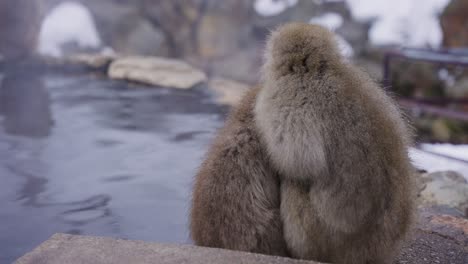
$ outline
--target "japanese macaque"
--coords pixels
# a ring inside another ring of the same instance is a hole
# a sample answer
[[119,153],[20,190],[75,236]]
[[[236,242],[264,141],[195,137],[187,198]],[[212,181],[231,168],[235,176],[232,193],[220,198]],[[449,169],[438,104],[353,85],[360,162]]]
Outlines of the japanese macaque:
[[257,127],[254,122],[254,105],[259,88],[252,88],[243,98],[237,108],[232,111],[224,127],[220,130],[197,175],[193,193],[190,228],[192,238],[197,245],[211,247],[215,247],[274,255],[286,256],[287,252],[282,230],[282,224],[280,216],[280,184],[278,176],[269,160],[264,143],[260,140]]
[[407,151],[411,141],[411,133],[398,108],[391,98],[369,77],[341,57],[332,33],[319,26],[292,22],[273,32],[267,44],[262,86],[247,94],[238,109],[233,112],[218,136],[197,176],[194,191],[191,228],[194,241],[198,245],[256,252],[341,264],[372,264],[391,263],[411,225],[413,217],[413,171]]

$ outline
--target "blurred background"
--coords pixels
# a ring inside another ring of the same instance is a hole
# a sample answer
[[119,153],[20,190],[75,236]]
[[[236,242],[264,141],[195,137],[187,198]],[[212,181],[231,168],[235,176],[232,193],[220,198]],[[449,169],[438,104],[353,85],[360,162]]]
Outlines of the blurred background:
[[366,71],[398,99],[415,128],[417,143],[410,153],[415,165],[419,170],[421,204],[442,204],[468,215],[468,0],[224,0],[84,0],[76,1],[54,0],[0,0],[0,263],[10,263],[57,232],[96,235],[161,242],[189,243],[187,221],[192,180],[215,131],[221,126],[227,113],[245,91],[258,83],[264,43],[270,31],[279,25],[291,21],[320,24],[335,32],[342,55]]

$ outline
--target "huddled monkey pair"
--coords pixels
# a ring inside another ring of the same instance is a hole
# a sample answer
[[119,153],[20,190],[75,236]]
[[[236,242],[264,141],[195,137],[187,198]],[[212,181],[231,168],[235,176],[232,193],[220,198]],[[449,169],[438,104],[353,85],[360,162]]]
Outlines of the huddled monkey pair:
[[230,115],[215,139],[196,177],[193,194],[190,226],[192,238],[197,245],[230,249],[342,264],[378,264],[391,262],[411,225],[413,216],[412,169],[407,151],[411,141],[411,133],[396,104],[381,88],[364,73],[342,58],[336,46],[333,34],[322,27],[298,23],[292,23],[281,27],[272,33],[267,43],[261,85],[249,91]]

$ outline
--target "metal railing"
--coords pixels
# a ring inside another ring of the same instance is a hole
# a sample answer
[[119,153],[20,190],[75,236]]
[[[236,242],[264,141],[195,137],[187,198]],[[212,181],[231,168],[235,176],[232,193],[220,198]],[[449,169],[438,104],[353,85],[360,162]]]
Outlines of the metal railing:
[[[383,68],[383,83],[385,87],[391,87],[391,62],[394,60],[404,60],[412,62],[422,62],[444,66],[450,65],[451,66],[464,67],[468,68],[468,49],[447,49],[435,50],[408,48],[402,48],[404,49],[392,50],[385,53]],[[449,109],[446,105],[468,105],[468,99],[444,98],[426,98],[404,97],[399,96],[397,99],[400,105],[405,108],[415,111],[431,114],[457,120],[465,122],[468,122],[468,112],[459,110]],[[423,151],[453,160],[468,163],[468,160],[465,160],[450,156],[426,151],[421,148],[417,148]]]

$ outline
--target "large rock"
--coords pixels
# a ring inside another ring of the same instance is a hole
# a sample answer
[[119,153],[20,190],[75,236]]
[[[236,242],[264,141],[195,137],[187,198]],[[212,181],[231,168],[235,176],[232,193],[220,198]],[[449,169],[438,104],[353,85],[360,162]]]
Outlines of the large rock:
[[[56,234],[33,251],[18,259],[14,264],[53,264],[64,263],[75,264],[94,263],[98,264],[147,263],[173,264],[177,263],[196,264],[200,263],[207,264],[249,263],[256,264],[270,263],[297,264],[314,264],[318,262],[294,260],[286,258],[256,254],[220,249],[199,247],[188,245],[173,245],[97,237]],[[439,263],[464,264],[468,263],[467,243],[468,239],[468,221],[449,209],[435,207],[420,209],[418,223],[408,240],[404,245],[394,264],[428,264]]]
[[239,23],[234,23],[234,21],[242,21],[236,18],[229,20],[223,15],[209,14],[211,15],[204,16],[201,21],[199,31],[197,38],[197,44],[199,48],[198,55],[205,59],[220,57],[231,53],[239,48],[239,38],[238,33],[243,30],[240,27]]
[[173,245],[106,238],[98,237],[67,235],[66,234],[56,234],[32,252],[17,260],[14,264],[85,264],[89,263],[102,264],[123,264],[134,263],[145,264],[149,263],[168,264],[229,264],[233,263],[272,264],[313,264],[318,262],[302,261],[270,256],[212,248],[206,248],[187,245]]
[[95,1],[83,1],[84,4],[88,6],[95,19],[97,28],[104,43],[112,47],[118,54],[135,55],[142,55],[165,56],[169,55],[169,49],[167,40],[161,28],[157,27],[142,15],[139,6],[139,2],[123,1],[93,0]]
[[111,62],[117,58],[116,55],[108,54],[100,54],[102,53],[94,54],[82,53],[80,54],[75,54],[70,56],[65,59],[65,62],[73,64],[82,65],[86,66],[92,69],[107,69],[107,68],[111,63]]
[[466,212],[468,208],[468,181],[461,175],[453,171],[447,171],[443,172],[439,172],[424,174],[421,175],[422,185],[420,195],[421,201],[423,205],[445,205],[459,210],[462,212]]
[[201,58],[205,59],[218,58],[222,56],[230,55],[238,51],[241,47],[245,47],[252,42],[252,1],[246,0],[229,0],[225,1],[209,0],[205,9],[205,13],[200,19],[198,26],[197,40],[198,54]]
[[124,58],[118,59],[111,63],[108,73],[111,78],[118,79],[122,79],[144,83],[152,85],[177,88],[185,89],[190,88],[197,84],[205,81],[206,77],[205,73],[197,69],[182,61],[178,60],[155,57],[128,57]]
[[[53,123],[52,115],[50,106],[51,102],[49,94],[44,84],[41,74],[37,74],[37,70],[19,66],[15,70],[13,65],[6,73],[0,83],[0,116],[4,117],[2,124],[4,131],[9,134],[17,136],[24,136],[32,138],[43,138],[49,136]],[[0,256],[0,263],[2,258]]]
[[196,35],[198,31],[198,25],[202,15],[202,10],[206,5],[207,0],[178,0],[164,1],[142,0],[139,1],[144,8],[140,8],[141,15],[150,21],[154,26],[159,28],[163,32],[168,44],[168,48],[169,56],[174,57],[183,58],[194,54],[197,48],[196,41]]
[[250,83],[257,83],[260,79],[260,70],[262,63],[262,56],[263,52],[262,48],[258,47],[250,47],[244,49],[238,50],[234,53],[227,56],[217,58],[209,61],[209,65],[205,67],[209,73],[213,76],[220,76],[224,78]]
[[[88,8],[91,13],[101,40],[104,46],[109,46],[119,54],[134,55],[142,55],[165,56],[169,55],[169,46],[166,40],[165,34],[160,27],[154,24],[141,13],[144,9],[141,1],[98,0],[76,0]],[[61,0],[37,0],[43,2],[44,16],[48,14]]]
[[112,36],[112,41],[111,43],[114,50],[120,54],[129,55],[158,56],[167,56],[169,53],[168,45],[164,34],[160,28],[155,27],[148,21],[138,16],[130,15],[124,18],[116,25],[118,29],[116,28]]
[[431,264],[438,263],[443,264],[447,263],[454,264],[464,264],[468,263],[468,251],[467,247],[468,237],[468,220],[464,218],[458,213],[444,207],[430,207],[426,208],[422,208],[419,212],[417,225],[413,231],[410,238],[401,250],[400,255],[394,263],[397,264]]
[[14,60],[30,56],[34,53],[37,42],[39,31],[40,22],[39,3],[37,0],[0,0],[0,57],[3,56],[4,58]]

